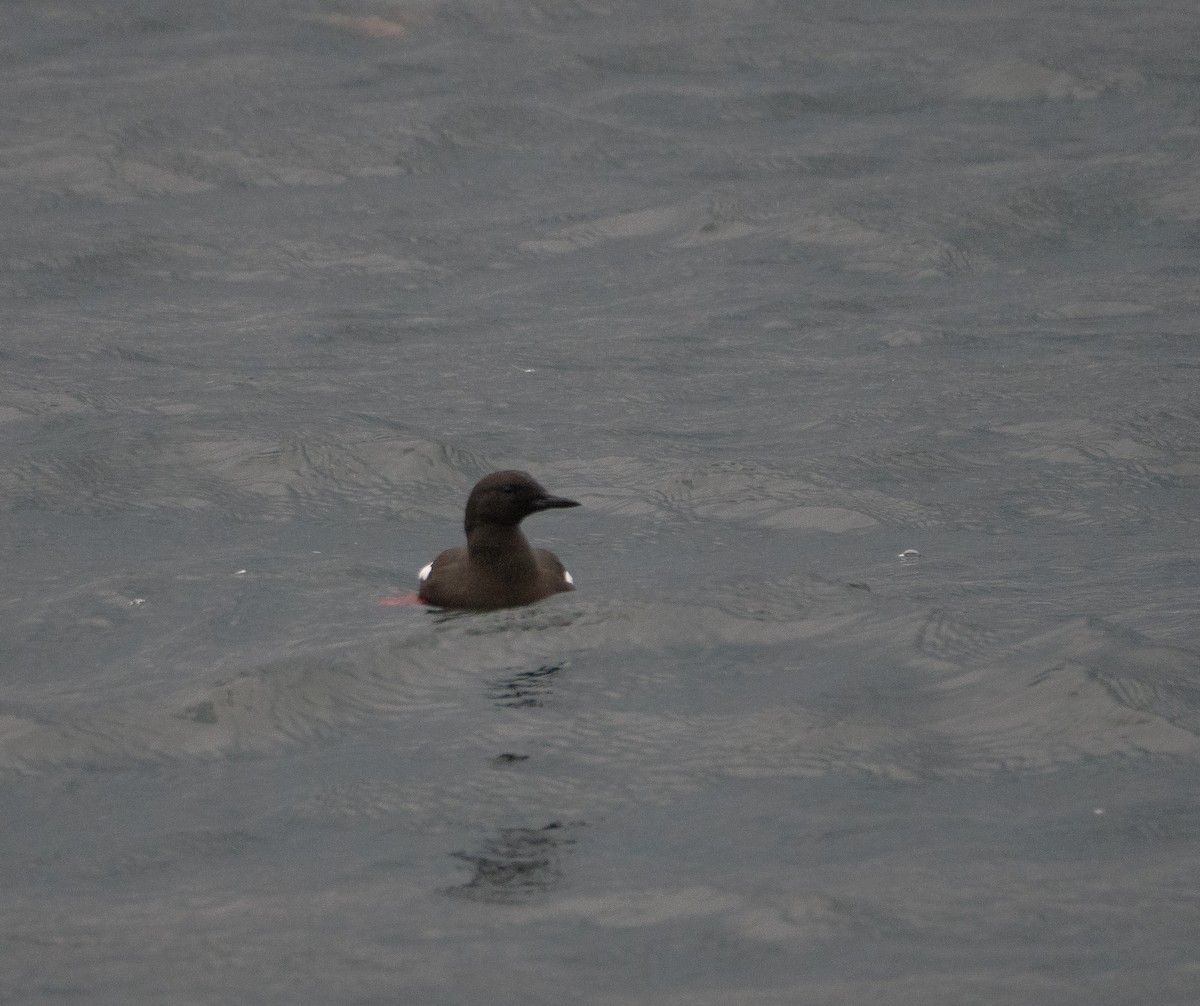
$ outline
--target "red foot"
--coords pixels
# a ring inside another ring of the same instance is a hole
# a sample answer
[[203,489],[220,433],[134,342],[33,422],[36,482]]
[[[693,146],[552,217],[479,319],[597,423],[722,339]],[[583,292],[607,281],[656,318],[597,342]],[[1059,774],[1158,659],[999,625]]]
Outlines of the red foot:
[[382,598],[376,602],[381,606],[405,606],[424,605],[426,602],[420,598],[417,593],[410,593],[402,595]]

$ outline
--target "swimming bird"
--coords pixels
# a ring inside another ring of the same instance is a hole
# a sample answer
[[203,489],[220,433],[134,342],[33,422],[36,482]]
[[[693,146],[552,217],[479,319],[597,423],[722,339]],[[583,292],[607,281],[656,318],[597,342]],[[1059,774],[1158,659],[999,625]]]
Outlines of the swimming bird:
[[474,486],[467,500],[464,522],[467,544],[445,550],[419,572],[419,598],[437,607],[476,610],[490,610],[528,604],[560,592],[575,590],[571,575],[552,551],[532,547],[518,526],[525,517],[544,510],[579,506],[579,502],[553,495],[526,472],[508,470],[489,473]]

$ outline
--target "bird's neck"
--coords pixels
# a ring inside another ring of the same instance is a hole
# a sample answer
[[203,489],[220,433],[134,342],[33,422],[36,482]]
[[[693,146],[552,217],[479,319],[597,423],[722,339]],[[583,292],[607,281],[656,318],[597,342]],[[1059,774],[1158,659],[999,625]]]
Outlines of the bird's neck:
[[470,561],[489,566],[532,567],[535,563],[535,558],[530,544],[517,525],[480,524],[472,527],[467,534],[467,547]]

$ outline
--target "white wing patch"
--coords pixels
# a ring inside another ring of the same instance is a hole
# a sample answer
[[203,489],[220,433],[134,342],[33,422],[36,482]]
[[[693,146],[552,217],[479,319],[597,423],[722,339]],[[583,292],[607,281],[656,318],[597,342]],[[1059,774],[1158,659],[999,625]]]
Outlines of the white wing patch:
[[425,566],[419,571],[418,576],[419,581],[424,581],[428,579],[433,567],[433,563],[431,562]]
[[569,571],[564,569],[563,573],[565,581],[569,584],[573,585],[574,581],[572,576]]

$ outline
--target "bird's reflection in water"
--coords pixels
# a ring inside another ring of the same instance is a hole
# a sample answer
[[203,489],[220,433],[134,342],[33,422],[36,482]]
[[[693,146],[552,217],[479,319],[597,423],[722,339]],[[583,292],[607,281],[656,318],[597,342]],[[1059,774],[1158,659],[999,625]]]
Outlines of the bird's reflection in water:
[[531,707],[541,706],[545,698],[550,694],[555,676],[565,669],[565,663],[540,665],[536,669],[519,671],[510,668],[505,670],[505,676],[492,683],[486,693],[487,697],[493,700],[497,706],[510,708]]
[[446,889],[448,895],[488,903],[516,903],[553,889],[563,878],[562,853],[564,848],[575,843],[572,833],[577,824],[569,825],[556,821],[539,828],[517,827],[501,829],[477,851],[456,851],[452,856],[471,867],[473,874],[465,883]]

